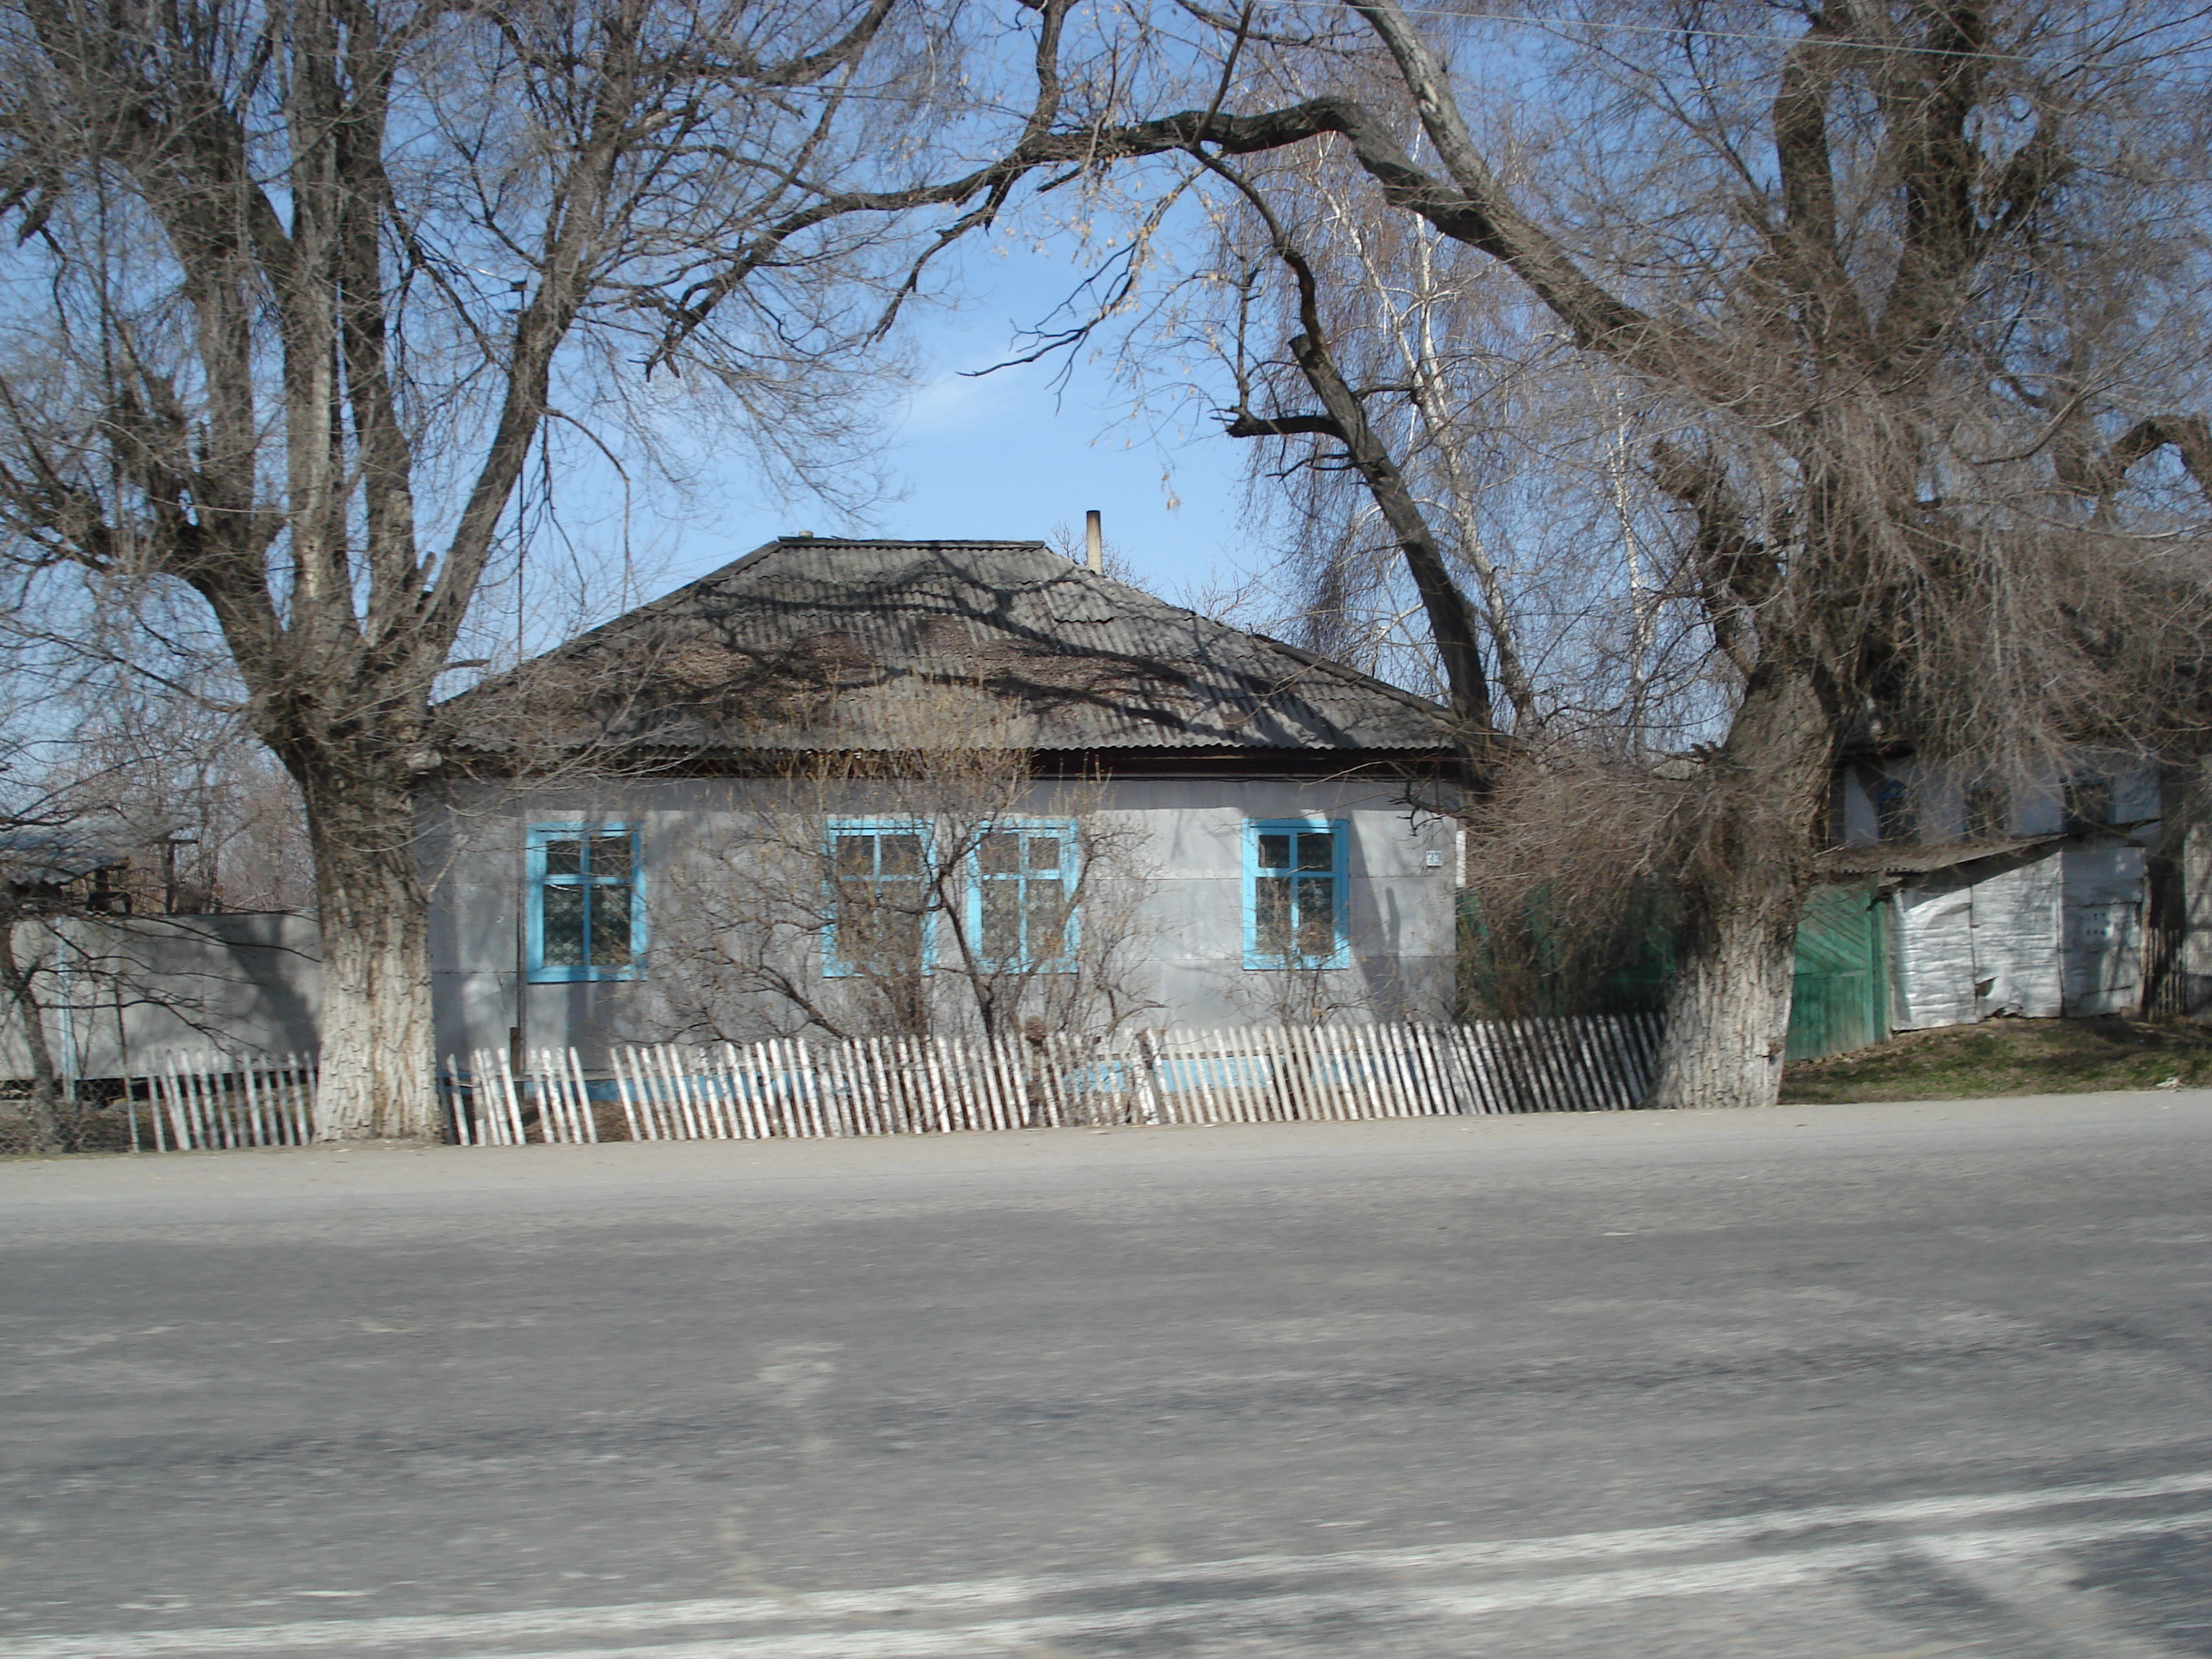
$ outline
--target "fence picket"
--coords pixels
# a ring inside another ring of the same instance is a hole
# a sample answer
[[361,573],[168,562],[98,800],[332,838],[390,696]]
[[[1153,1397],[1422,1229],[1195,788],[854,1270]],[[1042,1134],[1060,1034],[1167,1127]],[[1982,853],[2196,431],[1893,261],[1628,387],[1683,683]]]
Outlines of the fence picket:
[[[726,1041],[714,1051],[663,1044],[618,1046],[608,1062],[627,1133],[634,1140],[808,1139],[1012,1130],[1096,1123],[1219,1124],[1632,1109],[1643,1099],[1656,1073],[1664,1022],[1651,1014],[1534,1018],[1430,1025],[1407,1019],[1321,1026],[1261,1025],[1135,1032],[1116,1043],[1066,1032],[852,1039],[816,1046],[805,1038],[767,1038],[744,1050]],[[315,1058],[197,1050],[161,1054],[129,1080],[134,1132],[142,1098],[155,1152],[307,1145],[313,1139]],[[587,1146],[600,1139],[588,1078],[577,1048],[538,1049],[519,1079],[503,1046],[445,1055],[436,1083],[457,1145],[480,1146],[526,1145],[525,1099],[536,1109],[540,1141]]]

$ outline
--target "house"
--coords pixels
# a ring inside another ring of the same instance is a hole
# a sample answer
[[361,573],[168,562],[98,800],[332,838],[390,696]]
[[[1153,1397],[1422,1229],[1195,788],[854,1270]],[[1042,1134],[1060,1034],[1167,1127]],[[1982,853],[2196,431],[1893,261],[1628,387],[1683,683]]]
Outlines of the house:
[[1278,641],[1212,622],[1030,542],[850,540],[788,536],[439,707],[423,825],[439,1053],[574,1047],[596,1067],[611,1042],[915,1029],[1103,1030],[1447,1013],[1454,978],[1455,830],[1433,811],[1453,769],[1445,714],[1436,704]]
[[1832,803],[1832,847],[1822,860],[1829,885],[1807,913],[1816,945],[1811,963],[1801,928],[1799,984],[1813,1011],[1792,1048],[1810,1051],[1820,999],[1836,994],[1826,984],[1808,985],[1808,974],[1844,973],[1857,958],[1856,938],[1874,940],[1883,958],[1870,978],[1886,979],[1884,1029],[1871,1035],[1972,1023],[2002,1013],[2043,1018],[2137,1013],[2153,997],[2156,951],[2147,950],[2167,817],[2157,769],[2122,755],[2082,751],[2065,775],[2025,791],[1968,785],[1903,751],[1859,757],[1838,771]]

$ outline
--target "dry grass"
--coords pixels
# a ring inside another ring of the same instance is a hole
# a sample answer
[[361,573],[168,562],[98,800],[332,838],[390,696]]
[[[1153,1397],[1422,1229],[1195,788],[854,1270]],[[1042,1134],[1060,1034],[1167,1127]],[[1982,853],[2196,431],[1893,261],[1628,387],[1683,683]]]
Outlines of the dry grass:
[[2212,1085],[2212,1033],[2197,1028],[2111,1018],[2074,1020],[1996,1019],[1976,1025],[1905,1034],[1871,1048],[1790,1066],[1785,1073],[1781,1099],[1787,1103],[1820,1103],[1874,1100],[1948,1099],[2154,1088],[2171,1080],[2184,1087]]

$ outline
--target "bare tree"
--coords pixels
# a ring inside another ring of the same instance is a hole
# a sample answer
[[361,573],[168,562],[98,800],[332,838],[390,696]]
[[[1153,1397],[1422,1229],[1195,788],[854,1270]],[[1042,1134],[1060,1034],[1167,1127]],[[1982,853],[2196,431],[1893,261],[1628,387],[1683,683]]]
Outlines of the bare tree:
[[[256,732],[300,787],[316,870],[327,964],[319,1133],[328,1138],[434,1133],[422,878],[416,866],[413,783],[441,763],[425,738],[425,708],[554,424],[605,447],[659,419],[714,419],[769,465],[831,489],[852,437],[853,352],[880,333],[911,262],[879,234],[884,210],[973,195],[972,183],[926,188],[927,134],[949,130],[960,72],[961,13],[898,0],[582,0],[488,8],[378,0],[115,9],[40,0],[0,15],[0,201],[19,228],[0,364],[0,503],[22,559],[88,567],[114,593],[181,584],[206,606]],[[645,360],[677,373],[680,396],[630,400]]]
[[266,749],[256,743],[234,711],[191,688],[153,688],[134,677],[105,672],[81,677],[52,714],[67,723],[67,739],[52,744],[50,781],[58,787],[75,781],[136,851],[131,865],[111,879],[115,909],[143,914],[315,909],[314,874],[297,787]]
[[[1434,513],[1372,408],[1421,396],[1419,374],[1364,384],[1304,231],[1244,169],[1303,147],[1321,147],[1368,180],[1367,225],[1415,219],[1510,279],[1526,311],[1588,366],[1591,409],[1614,408],[1600,466],[1624,527],[1670,509],[1664,544],[1618,538],[1656,561],[1648,599],[1628,607],[1634,672],[1672,629],[1688,692],[1708,698],[1690,775],[1668,793],[1667,858],[1682,907],[1658,1104],[1764,1104],[1775,1097],[1787,1027],[1794,928],[1819,848],[1832,768],[1843,744],[1878,721],[1971,770],[2031,773],[2073,740],[2145,742],[2203,724],[2170,673],[2199,659],[2208,634],[2203,539],[2212,456],[2202,414],[2201,107],[2188,88],[2203,65],[2185,19],[2128,0],[2082,8],[2003,0],[1772,7],[1668,0],[1555,22],[1445,18],[1456,75],[1395,0],[1347,0],[1372,50],[1291,8],[1176,15],[1215,27],[1174,93],[1206,100],[1171,116],[1103,122],[1088,137],[1101,161],[1172,160],[1185,181],[1221,180],[1291,275],[1296,325],[1275,400],[1235,411],[1233,430],[1313,437],[1368,493],[1404,560],[1455,709],[1477,736],[1501,726],[1490,678],[1506,661],[1442,552]],[[1474,407],[1456,443],[1496,429],[1499,411]]]
[[1138,951],[1145,881],[1135,830],[1110,813],[1101,780],[1040,776],[1024,717],[982,686],[898,680],[867,693],[870,748],[804,756],[775,774],[733,785],[717,811],[696,815],[697,844],[676,853],[655,915],[656,989],[674,1033],[726,1040],[816,1031],[842,1038],[867,1036],[1109,1034],[1149,1008]]
[[72,890],[85,872],[70,860],[68,833],[71,814],[66,804],[45,791],[9,790],[10,803],[0,811],[0,998],[4,998],[5,1021],[21,1032],[30,1074],[27,1081],[27,1150],[39,1153],[61,1148],[66,1103],[63,1075],[48,1031],[50,968],[24,949],[25,924],[42,922],[82,908],[82,896]]

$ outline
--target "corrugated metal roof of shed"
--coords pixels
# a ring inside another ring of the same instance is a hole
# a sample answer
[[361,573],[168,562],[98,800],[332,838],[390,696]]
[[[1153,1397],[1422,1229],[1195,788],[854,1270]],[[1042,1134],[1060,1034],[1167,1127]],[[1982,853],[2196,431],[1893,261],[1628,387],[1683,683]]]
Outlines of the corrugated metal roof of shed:
[[441,705],[444,742],[483,750],[607,743],[658,750],[865,749],[909,745],[904,690],[921,684],[973,686],[1021,721],[1027,745],[1051,750],[1152,747],[1436,751],[1449,742],[1444,711],[1418,696],[1266,636],[1232,629],[1066,560],[1040,543],[785,538],[584,635],[513,672]]

